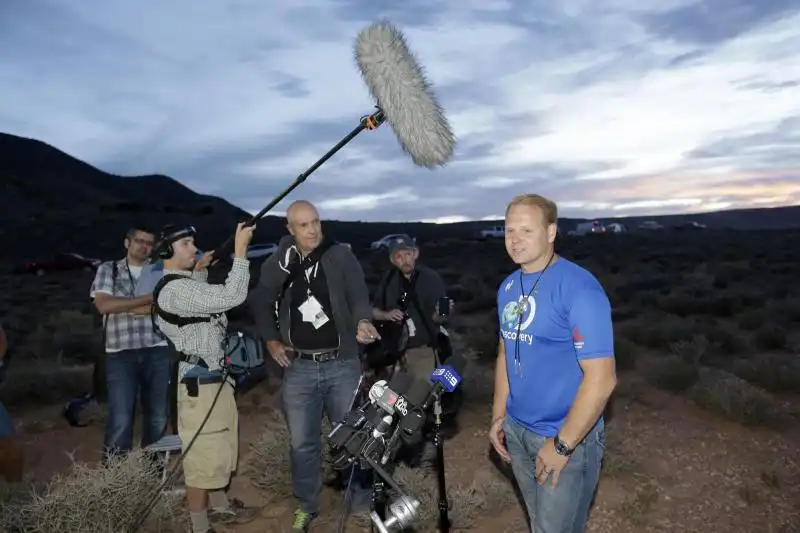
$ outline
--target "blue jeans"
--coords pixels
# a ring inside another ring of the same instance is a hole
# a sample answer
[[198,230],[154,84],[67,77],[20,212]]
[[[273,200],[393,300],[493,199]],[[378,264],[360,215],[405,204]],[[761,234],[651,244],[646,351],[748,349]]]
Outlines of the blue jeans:
[[108,393],[108,418],[103,449],[106,455],[128,453],[132,447],[136,402],[140,393],[143,412],[142,448],[160,439],[165,432],[169,411],[169,392],[173,351],[167,345],[147,348],[135,349],[106,354],[106,377]]
[[539,485],[536,479],[535,459],[539,451],[544,445],[547,438],[532,432],[515,421],[510,417],[506,417],[503,427],[505,434],[506,444],[515,478],[525,501],[533,533],[583,533],[599,479],[600,470],[605,448],[604,422],[601,420],[575,449],[565,467],[560,474],[557,489],[552,488],[552,473],[543,486]]
[[[289,367],[284,370],[281,392],[282,407],[290,436],[291,483],[294,496],[298,499],[300,510],[315,514],[319,509],[319,496],[322,486],[321,473],[321,454],[322,450],[321,429],[323,410],[327,413],[333,424],[343,419],[348,411],[361,375],[361,364],[358,358],[341,359],[320,363],[303,359],[295,358]],[[354,498],[356,505],[368,503],[368,487],[359,486],[360,476],[356,475],[353,480]]]

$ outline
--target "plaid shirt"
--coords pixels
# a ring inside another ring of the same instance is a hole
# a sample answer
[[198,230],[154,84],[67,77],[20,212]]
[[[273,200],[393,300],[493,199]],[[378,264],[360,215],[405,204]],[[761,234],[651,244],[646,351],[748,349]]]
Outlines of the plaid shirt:
[[[179,274],[186,276],[186,280],[173,280],[165,285],[159,295],[158,304],[164,311],[181,316],[208,316],[212,314],[221,313],[210,321],[186,325],[182,327],[166,322],[159,316],[155,317],[157,326],[171,341],[178,351],[190,356],[197,356],[203,359],[211,371],[218,370],[225,355],[224,347],[227,337],[227,319],[224,312],[243,303],[247,297],[250,277],[249,261],[235,257],[225,285],[211,284],[207,283],[207,270],[191,272],[164,269],[164,275]],[[179,368],[179,381],[195,365],[181,361]]]
[[[165,339],[153,328],[152,321],[149,315],[137,315],[130,313],[116,313],[103,316],[106,323],[106,335],[105,348],[108,353],[167,345]],[[104,262],[98,268],[90,290],[90,298],[94,299],[96,293],[100,292],[109,294],[115,297],[134,298],[136,281],[128,268],[126,259],[116,260],[117,270],[115,278],[112,281],[112,261]]]

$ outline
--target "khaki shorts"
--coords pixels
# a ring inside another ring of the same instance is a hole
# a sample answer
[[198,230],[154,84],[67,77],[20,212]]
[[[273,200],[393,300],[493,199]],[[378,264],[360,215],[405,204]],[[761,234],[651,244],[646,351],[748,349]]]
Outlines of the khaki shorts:
[[182,441],[183,449],[183,465],[186,487],[214,490],[226,487],[230,481],[231,473],[235,471],[238,460],[238,412],[235,401],[233,388],[228,382],[223,386],[213,410],[199,435],[187,453],[186,449],[193,439],[206,416],[220,387],[220,383],[200,384],[198,397],[189,397],[185,384],[179,384],[177,404],[178,416],[178,433]]

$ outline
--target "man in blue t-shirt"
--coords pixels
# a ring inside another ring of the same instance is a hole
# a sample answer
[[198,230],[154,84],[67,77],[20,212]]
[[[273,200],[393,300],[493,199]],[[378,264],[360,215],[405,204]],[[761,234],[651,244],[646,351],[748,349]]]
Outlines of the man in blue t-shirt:
[[584,530],[597,484],[604,451],[604,424],[602,413],[616,384],[613,333],[610,303],[599,281],[584,268],[555,254],[554,243],[557,232],[557,207],[553,202],[538,195],[525,194],[513,199],[506,210],[505,242],[508,255],[520,268],[508,276],[498,287],[497,303],[500,332],[490,440],[501,458],[510,462],[526,503],[533,533],[578,533]]

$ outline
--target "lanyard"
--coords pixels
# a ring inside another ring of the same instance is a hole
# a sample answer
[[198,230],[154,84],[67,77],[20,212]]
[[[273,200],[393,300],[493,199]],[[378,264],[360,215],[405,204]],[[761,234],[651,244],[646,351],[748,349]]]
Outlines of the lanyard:
[[535,281],[529,292],[525,295],[523,284],[523,274],[521,268],[519,273],[520,283],[520,291],[521,295],[517,311],[517,330],[515,338],[515,349],[514,353],[515,369],[515,373],[522,378],[522,367],[520,355],[520,340],[521,328],[523,317],[528,308],[531,297],[543,275],[551,263],[555,254],[554,250],[546,265]]

